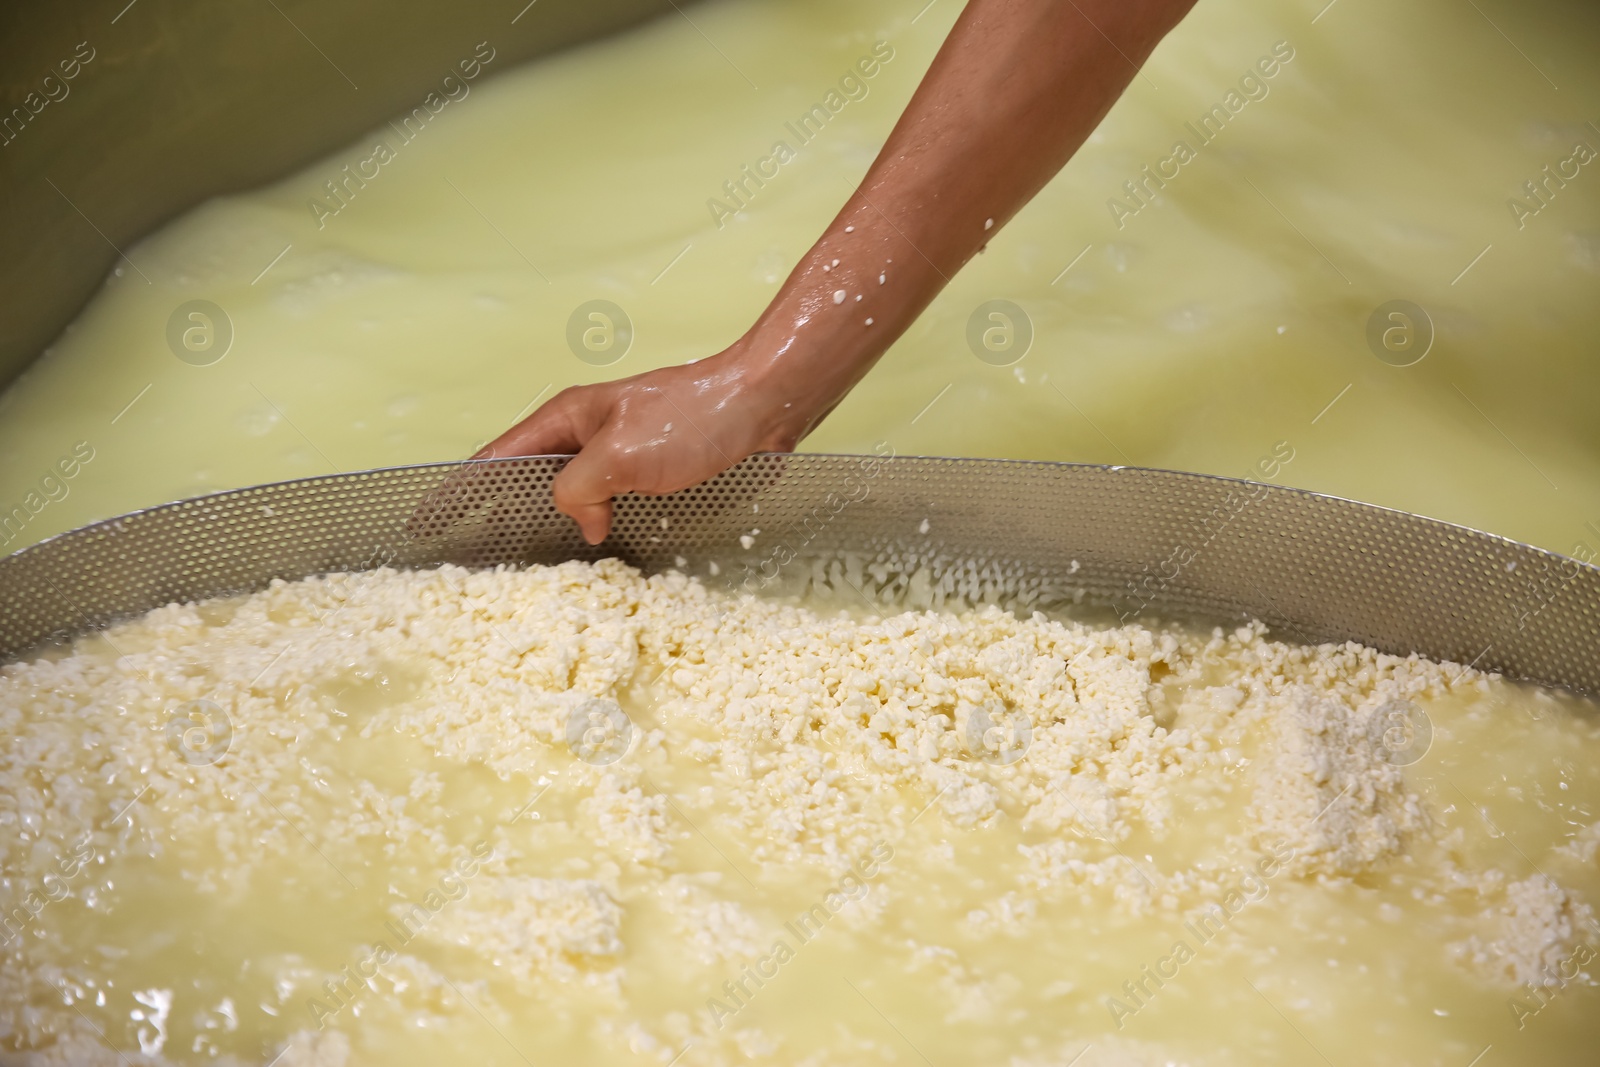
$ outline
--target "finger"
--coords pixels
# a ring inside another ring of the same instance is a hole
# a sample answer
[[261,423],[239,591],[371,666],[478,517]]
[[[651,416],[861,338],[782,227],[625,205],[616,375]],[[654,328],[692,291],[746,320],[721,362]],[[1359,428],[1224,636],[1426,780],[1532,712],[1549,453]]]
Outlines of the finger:
[[554,454],[570,454],[578,452],[604,421],[604,401],[593,392],[568,389],[554,397],[528,417],[512,427],[474,454],[473,459],[481,459]]
[[[581,453],[605,422],[610,410],[610,398],[598,390],[571,387],[561,393],[475,454],[474,459],[506,458],[520,456]],[[570,499],[561,492],[562,478],[559,474],[554,486],[557,508],[576,520],[587,543],[598,544],[609,532],[612,511],[610,500]]]
[[503,433],[473,455],[474,459],[502,458],[548,454],[568,454],[578,451],[582,445],[570,420],[564,412],[549,410],[548,405]]
[[554,500],[559,510],[576,520],[588,544],[598,544],[608,535],[613,515],[613,497],[637,488],[637,464],[630,458],[632,453],[617,446],[615,423],[610,423],[589,439],[585,446],[556,477],[553,486]]
[[602,502],[575,507],[569,513],[578,524],[585,542],[591,545],[599,545],[608,535],[613,515],[613,502],[608,499]]

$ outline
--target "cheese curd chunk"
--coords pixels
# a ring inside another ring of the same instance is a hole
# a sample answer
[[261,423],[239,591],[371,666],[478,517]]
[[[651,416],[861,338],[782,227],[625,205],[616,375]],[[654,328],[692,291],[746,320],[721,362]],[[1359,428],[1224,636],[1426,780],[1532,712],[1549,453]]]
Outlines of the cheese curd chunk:
[[1108,627],[994,606],[872,611],[824,567],[803,598],[733,594],[676,571],[651,576],[608,560],[490,571],[377,571],[284,582],[241,598],[166,607],[0,672],[0,907],[0,1062],[26,1064],[385,1064],[567,1062],[721,1064],[1068,1063],[1181,1063],[1275,1064],[1306,1059],[1306,1042],[1334,1063],[1465,1063],[1490,1043],[1530,1065],[1579,1063],[1593,1039],[1600,746],[1593,704],[1460,667],[1348,645],[1284,644],[1258,624],[1223,632],[1146,623]]

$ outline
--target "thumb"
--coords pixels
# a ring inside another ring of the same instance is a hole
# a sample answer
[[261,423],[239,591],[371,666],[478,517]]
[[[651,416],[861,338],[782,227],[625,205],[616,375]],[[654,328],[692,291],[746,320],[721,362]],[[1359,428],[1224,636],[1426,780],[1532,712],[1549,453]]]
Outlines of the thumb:
[[553,484],[553,497],[557,508],[577,521],[586,543],[596,546],[608,536],[613,516],[613,497],[637,488],[636,465],[630,453],[615,442],[613,425],[608,424],[588,440],[579,452],[556,477]]
[[483,459],[552,454],[576,453],[605,419],[605,398],[593,390],[579,388],[565,390],[476,452],[472,459]]
[[608,536],[613,516],[613,504],[610,498],[598,502],[583,504],[558,505],[563,512],[569,514],[577,523],[585,542],[590,545],[598,545]]

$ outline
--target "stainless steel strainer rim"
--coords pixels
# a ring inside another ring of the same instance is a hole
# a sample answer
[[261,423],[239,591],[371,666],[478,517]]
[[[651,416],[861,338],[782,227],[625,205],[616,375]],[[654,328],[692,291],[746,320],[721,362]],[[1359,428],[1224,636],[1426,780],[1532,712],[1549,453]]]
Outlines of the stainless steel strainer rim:
[[[1306,642],[1354,639],[1387,651],[1456,660],[1580,692],[1600,689],[1600,570],[1584,561],[1471,527],[1314,491],[1218,476],[1135,466],[917,456],[788,453],[755,455],[705,485],[662,497],[619,497],[615,534],[598,548],[586,547],[549,500],[549,483],[568,457],[549,456],[376,468],[230,489],[146,508],[59,534],[0,559],[0,657],[13,658],[54,634],[86,630],[172,601],[246,591],[270,580],[374,566],[488,565],[618,555],[650,570],[720,556],[740,567],[740,537],[761,526],[769,539],[723,585],[765,589],[768,569],[795,575],[850,555],[894,569],[923,567],[952,589],[998,589],[1024,608],[1081,599],[1110,606],[1124,617],[1177,615],[1231,621],[1253,616]],[[790,553],[765,548],[783,528]]]
[[[1078,462],[978,457],[957,457],[915,454],[894,457],[898,460],[963,463],[971,461],[1048,469],[1076,469],[1112,472],[1129,471],[1178,476],[1222,485],[1256,487],[1360,507],[1406,519],[1417,519],[1444,528],[1538,553],[1557,561],[1567,561],[1600,573],[1600,567],[1552,550],[1472,526],[1340,495],[1273,483],[1162,467],[1149,467],[1127,464],[1094,464]],[[216,490],[144,507],[62,531],[0,557],[0,566],[60,540],[124,523],[130,519],[233,496],[243,492],[327,482],[390,472],[437,470],[452,472],[477,466],[490,467],[507,463],[507,458],[457,460],[365,468],[331,474],[282,479],[233,488]],[[757,453],[761,456],[802,457],[841,460],[857,460],[870,458],[858,453],[807,452],[803,453]],[[556,453],[510,459],[533,459],[556,462],[558,469],[573,457]],[[669,497],[677,494],[643,495]]]

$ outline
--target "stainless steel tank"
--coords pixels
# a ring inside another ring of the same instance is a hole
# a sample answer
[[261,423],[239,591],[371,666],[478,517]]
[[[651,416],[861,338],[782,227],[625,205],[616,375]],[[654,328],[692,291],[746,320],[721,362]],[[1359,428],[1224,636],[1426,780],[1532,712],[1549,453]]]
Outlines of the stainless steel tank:
[[680,17],[672,0],[460,0],[448,4],[419,0],[343,0],[335,5],[296,0],[222,4],[189,0],[68,0],[64,3],[0,4],[0,294],[0,388],[15,378],[75,316],[130,243],[208,197],[247,190],[293,171],[412,106],[485,41],[505,66],[663,15]]

